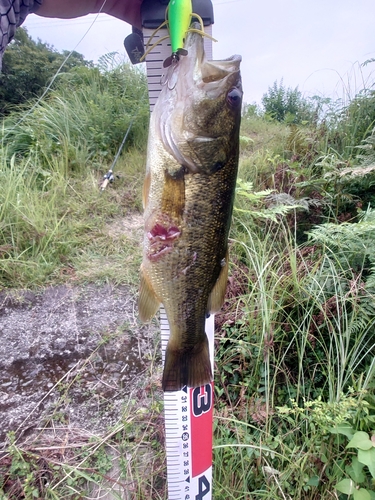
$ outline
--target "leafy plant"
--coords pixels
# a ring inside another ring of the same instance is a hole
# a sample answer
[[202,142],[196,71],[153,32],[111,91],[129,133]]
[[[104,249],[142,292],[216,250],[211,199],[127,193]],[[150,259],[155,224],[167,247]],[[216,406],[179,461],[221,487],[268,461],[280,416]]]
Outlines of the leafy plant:
[[50,166],[51,158],[60,158],[65,164],[67,172],[84,170],[86,162],[93,164],[112,160],[118,149],[126,132],[130,129],[125,148],[136,147],[143,149],[146,142],[148,111],[148,104],[146,100],[146,87],[144,75],[131,69],[129,65],[124,64],[109,73],[102,73],[96,68],[80,67],[60,77],[57,89],[49,93],[45,100],[37,104],[28,111],[15,114],[5,120],[0,137],[4,146],[2,154],[7,154],[8,162],[13,155],[27,157],[33,156],[38,163],[46,169]]
[[266,115],[280,122],[295,123],[300,123],[304,121],[309,121],[314,119],[314,107],[312,103],[303,97],[297,86],[295,89],[293,89],[284,87],[282,79],[279,85],[276,80],[271,88],[270,86],[267,93],[263,95],[262,102]]
[[350,464],[346,465],[345,470],[349,477],[339,481],[335,486],[338,491],[345,494],[349,497],[353,496],[353,500],[370,500],[375,498],[375,493],[371,486],[370,481],[364,467],[366,466],[372,477],[372,485],[375,485],[375,436],[370,437],[368,433],[360,431],[354,432],[346,447],[350,449],[353,448],[357,450],[357,456],[353,456]]

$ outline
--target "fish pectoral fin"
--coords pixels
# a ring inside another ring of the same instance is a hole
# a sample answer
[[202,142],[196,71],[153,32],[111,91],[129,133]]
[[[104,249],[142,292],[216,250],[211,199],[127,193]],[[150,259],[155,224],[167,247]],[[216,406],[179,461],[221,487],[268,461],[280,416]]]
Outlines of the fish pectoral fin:
[[145,209],[147,207],[149,194],[151,181],[151,174],[152,173],[148,172],[145,177],[143,187],[142,196],[143,208]]
[[156,296],[150,283],[148,279],[145,275],[143,270],[141,269],[140,287],[138,303],[139,317],[142,322],[146,322],[152,319],[156,313],[160,305],[160,302]]
[[228,249],[225,257],[222,261],[222,268],[219,276],[212,290],[208,300],[207,309],[207,313],[214,313],[218,312],[221,308],[223,304],[225,296],[227,284],[228,276],[228,254],[229,256]]
[[185,190],[184,169],[182,167],[172,175],[167,171],[164,172],[164,183],[161,201],[161,208],[163,213],[167,214],[173,218],[179,220],[181,218],[185,208]]
[[212,373],[209,355],[209,348],[207,336],[204,334],[204,339],[196,344],[193,349],[186,350],[182,349],[175,349],[168,344],[166,351],[165,363],[162,382],[163,391],[177,391],[186,385],[190,387],[199,387],[212,381]]

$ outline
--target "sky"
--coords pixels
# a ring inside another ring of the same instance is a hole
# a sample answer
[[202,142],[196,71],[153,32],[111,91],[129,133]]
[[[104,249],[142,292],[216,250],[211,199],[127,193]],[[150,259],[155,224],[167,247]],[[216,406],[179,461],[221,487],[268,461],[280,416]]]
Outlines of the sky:
[[[213,0],[215,20],[212,33],[218,41],[213,47],[215,59],[222,59],[234,54],[241,54],[243,59],[241,69],[244,92],[244,101],[248,103],[261,102],[262,96],[273,83],[282,79],[285,87],[298,88],[306,98],[316,95],[335,99],[352,97],[364,87],[369,87],[375,80],[375,62],[364,67],[360,63],[375,57],[375,0],[269,0],[265,1],[245,0]],[[24,24],[30,35],[52,45],[58,50],[75,50],[83,54],[86,59],[96,62],[101,55],[115,51],[124,56],[123,40],[131,31],[131,27],[121,21],[102,14],[98,16],[92,15],[72,20],[46,19],[31,14]]]

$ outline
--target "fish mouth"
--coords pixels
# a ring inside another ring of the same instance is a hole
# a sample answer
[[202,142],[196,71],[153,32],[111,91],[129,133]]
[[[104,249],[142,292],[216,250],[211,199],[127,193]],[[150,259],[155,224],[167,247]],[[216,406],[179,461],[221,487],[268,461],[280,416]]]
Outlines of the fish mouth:
[[[242,96],[242,90],[240,72],[241,55],[234,55],[224,60],[208,60],[205,53],[203,35],[195,31],[188,31],[184,47],[188,54],[181,57],[177,63],[168,68],[167,79],[168,84],[164,86],[153,111],[152,116],[155,131],[167,152],[181,165],[187,168],[189,172],[194,173],[200,171],[199,158],[192,156],[186,147],[186,143],[194,144],[194,148],[200,148],[205,143],[213,142],[218,139],[218,134],[227,134],[228,128],[222,132],[213,131],[214,114],[209,110],[215,106],[215,102],[220,102],[225,105],[226,97],[231,90],[238,89],[238,96]],[[201,26],[197,23],[192,23],[192,29],[198,30]],[[241,109],[237,108],[232,115],[240,116]],[[206,127],[203,123],[210,123]]]
[[[206,59],[204,47],[204,41],[203,36],[195,31],[190,31],[187,35],[184,48],[188,51],[188,56],[181,59],[182,72],[186,76],[191,75],[196,83],[207,84],[214,83],[216,84],[222,80],[225,86],[225,78],[232,74],[239,72],[242,57],[237,54],[222,60],[210,60]],[[200,30],[200,23],[193,23],[190,28]]]
[[[228,85],[228,78],[234,75],[238,76],[239,74],[242,57],[237,54],[222,60],[207,60],[204,48],[204,39],[201,33],[197,32],[201,28],[199,23],[193,23],[191,27],[194,31],[189,31],[186,37],[184,49],[188,53],[181,57],[176,65],[168,67],[168,73],[166,79],[171,84],[166,86],[163,90],[170,94],[168,100],[173,99],[173,94],[176,102],[191,94],[193,88],[199,88],[207,92],[209,98],[214,98],[224,92]],[[234,78],[238,81],[240,77]]]

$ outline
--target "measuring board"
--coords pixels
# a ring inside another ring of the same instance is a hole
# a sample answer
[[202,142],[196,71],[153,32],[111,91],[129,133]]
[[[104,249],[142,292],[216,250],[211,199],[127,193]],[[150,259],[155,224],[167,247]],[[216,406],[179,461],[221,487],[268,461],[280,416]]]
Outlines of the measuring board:
[[[212,447],[213,425],[213,382],[197,388],[190,388],[185,386],[182,390],[164,393],[165,430],[166,438],[168,493],[168,500],[210,500],[212,496]],[[163,366],[165,359],[165,352],[169,337],[169,326],[165,310],[160,308],[160,320]],[[206,320],[206,333],[208,337],[212,371],[213,370],[214,336],[214,314]]]

